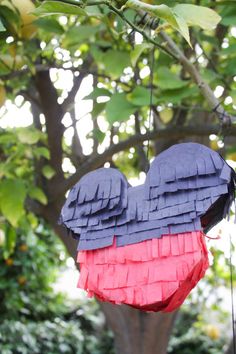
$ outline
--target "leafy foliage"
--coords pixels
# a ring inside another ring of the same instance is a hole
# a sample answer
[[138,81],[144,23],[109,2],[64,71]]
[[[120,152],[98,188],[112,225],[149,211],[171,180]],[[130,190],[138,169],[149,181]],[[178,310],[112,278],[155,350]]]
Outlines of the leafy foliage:
[[[25,209],[25,202],[27,195],[43,204],[47,204],[47,198],[41,188],[35,186],[34,176],[32,175],[33,167],[33,163],[43,157],[47,160],[49,157],[49,152],[46,146],[41,146],[35,145],[40,139],[43,144],[43,135],[37,130],[33,128],[28,129],[24,128],[21,128],[9,131],[1,131],[0,136],[1,149],[0,176],[0,209],[2,214],[2,218],[0,224],[0,228],[7,241],[4,253],[5,258],[9,256],[13,249],[12,247],[16,236],[15,228],[19,226],[27,233],[30,229],[34,229],[37,225],[37,219]],[[50,168],[49,172],[47,171],[47,176],[52,173]]]
[[164,4],[158,5],[154,5],[146,4],[140,1],[136,0],[129,0],[125,3],[125,7],[128,7],[136,9],[140,9],[151,14],[151,15],[159,18],[165,21],[182,35],[191,46],[188,25],[197,25],[204,29],[211,29],[215,27],[220,20],[220,16],[216,13],[210,9],[205,7],[187,4],[179,4],[172,8],[171,8]]
[[5,320],[0,326],[1,333],[0,340],[0,346],[2,354],[19,354],[40,353],[45,352],[53,354],[60,353],[66,353],[70,354],[74,351],[79,354],[83,354],[83,335],[76,322],[66,322],[59,318],[57,318],[53,321],[44,321],[39,323],[31,322],[23,323],[19,321],[13,321]]
[[[50,285],[55,279],[55,267],[59,267],[58,246],[49,230],[41,227],[45,222],[58,231],[57,218],[66,190],[70,185],[69,177],[76,173],[82,174],[107,163],[122,170],[129,178],[137,176],[147,168],[146,145],[139,142],[137,146],[119,150],[116,145],[150,130],[149,111],[151,87],[153,92],[152,101],[151,129],[156,133],[166,130],[170,133],[150,144],[149,157],[158,153],[164,148],[178,141],[178,132],[189,126],[197,128],[217,122],[204,98],[192,78],[179,61],[166,51],[166,44],[161,35],[162,30],[168,34],[218,96],[227,113],[235,113],[235,49],[236,45],[235,24],[236,14],[233,2],[219,1],[215,2],[190,0],[176,1],[151,1],[143,2],[135,0],[94,3],[80,3],[75,0],[55,1],[40,1],[35,4],[28,0],[0,0],[0,123],[2,127],[0,133],[0,211],[1,279],[0,292],[3,321],[0,330],[4,337],[0,337],[1,353],[36,352],[59,353],[56,337],[63,338],[60,342],[62,352],[97,353],[112,352],[110,334],[97,327],[93,316],[100,317],[96,305],[89,303],[89,307],[94,306],[90,319],[87,311],[80,315],[74,309],[72,317],[67,321],[62,297],[53,295]],[[190,318],[182,317],[180,327],[186,330],[182,332],[178,331],[178,325],[169,349],[170,353],[214,353],[222,352],[222,342],[210,339],[197,327],[190,329],[196,319],[194,313]],[[228,273],[219,261],[212,269],[219,275],[217,286],[228,286]],[[222,146],[221,137],[211,140],[205,134],[197,137],[193,134],[190,138],[210,145],[217,150]],[[16,126],[20,112],[31,111],[31,120],[25,128],[11,128],[10,120]],[[224,153],[235,160],[235,141],[229,137]],[[209,276],[207,288],[215,285],[215,274]],[[141,9],[148,12],[150,17],[144,19],[136,12]],[[14,346],[20,336],[24,339],[18,349]],[[12,109],[12,103],[20,109],[16,112]],[[10,118],[8,123],[4,123],[4,117]],[[153,83],[149,80],[153,70]],[[205,302],[204,296],[201,292],[200,299]],[[221,256],[216,251],[216,261]],[[38,334],[42,340],[34,340]]]
[[18,231],[14,253],[4,261],[2,255],[3,250],[1,248],[1,267],[0,274],[1,278],[0,291],[1,322],[0,327],[0,351],[4,354],[26,354],[47,352],[52,354],[63,353],[79,353],[84,354],[92,353],[102,354],[106,349],[111,351],[111,335],[104,328],[104,319],[98,311],[98,306],[93,302],[83,304],[83,308],[76,311],[75,307],[78,303],[72,305],[64,295],[55,292],[52,287],[64,263],[59,257],[64,251],[63,245],[57,241],[53,234],[41,225],[37,230],[35,234],[31,233],[27,235],[21,230]]
[[58,313],[63,312],[63,303],[64,299],[59,295],[55,295],[52,289],[52,285],[56,279],[58,272],[57,268],[63,265],[59,258],[59,252],[63,251],[63,247],[60,243],[56,242],[54,235],[41,226],[37,227],[36,234],[29,231],[28,235],[24,229],[18,229],[14,236],[16,243],[14,251],[4,261],[3,256],[4,249],[1,246],[1,268],[0,272],[2,281],[0,287],[1,311],[1,316],[2,320],[7,319],[30,318],[31,320],[48,319]]
[[[168,354],[193,354],[191,353],[198,354],[218,354],[222,353],[223,348],[225,344],[223,338],[217,339],[219,338],[214,338],[214,329],[212,326],[211,334],[212,338],[205,333],[204,328],[200,329],[193,328],[191,323],[191,327],[187,328],[185,333],[181,333],[175,332],[170,341]],[[182,325],[183,324],[177,321],[176,329],[178,325]]]

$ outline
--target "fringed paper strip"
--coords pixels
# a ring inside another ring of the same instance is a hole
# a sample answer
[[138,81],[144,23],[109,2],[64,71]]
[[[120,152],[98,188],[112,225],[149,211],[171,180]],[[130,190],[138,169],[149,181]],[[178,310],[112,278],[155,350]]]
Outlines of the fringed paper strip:
[[89,296],[95,296],[103,301],[107,301],[119,304],[123,303],[146,311],[162,311],[167,312],[172,311],[181,305],[191,290],[203,276],[208,266],[208,260],[206,247],[203,233],[199,231],[172,235],[166,235],[160,239],[155,238],[143,242],[121,247],[116,247],[115,241],[110,247],[88,251],[79,251],[77,260],[80,264],[80,276],[77,286],[89,292]]
[[136,187],[130,187],[124,175],[117,170],[110,168],[102,168],[87,174],[73,187],[62,210],[60,220],[70,232],[72,236],[79,239],[78,250],[91,250],[111,246],[115,236],[117,247],[140,242],[154,238],[159,238],[168,234],[172,234],[195,231],[203,229],[207,231],[228,214],[234,198],[235,184],[236,179],[235,173],[218,153],[200,144],[194,143],[185,143],[175,145],[158,155],[152,163],[144,185]]
[[99,299],[117,304],[123,303],[145,311],[173,311],[181,305],[191,290],[203,276],[208,266],[208,260],[203,231],[207,231],[229,214],[230,208],[235,198],[236,173],[218,153],[202,145],[194,143],[176,144],[158,155],[152,163],[144,184],[137,187],[131,187],[122,173],[112,168],[102,168],[87,174],[72,188],[60,215],[60,222],[69,230],[69,234],[78,239],[78,260],[81,270],[78,286],[88,291],[89,296],[95,296]]

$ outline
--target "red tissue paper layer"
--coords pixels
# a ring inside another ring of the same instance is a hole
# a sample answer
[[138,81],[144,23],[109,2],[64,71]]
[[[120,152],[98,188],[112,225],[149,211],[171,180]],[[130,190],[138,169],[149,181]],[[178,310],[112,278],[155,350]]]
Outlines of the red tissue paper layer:
[[142,242],[121,247],[116,247],[115,242],[110,246],[105,248],[78,252],[77,260],[80,264],[80,275],[77,287],[81,288],[87,291],[89,297],[95,296],[102,301],[107,301],[116,304],[126,304],[145,311],[156,311],[171,312],[178,308],[184,301],[192,289],[203,276],[209,265],[208,260],[208,253],[205,242],[205,236],[203,232],[199,231],[170,235],[165,235],[161,238],[148,240]]

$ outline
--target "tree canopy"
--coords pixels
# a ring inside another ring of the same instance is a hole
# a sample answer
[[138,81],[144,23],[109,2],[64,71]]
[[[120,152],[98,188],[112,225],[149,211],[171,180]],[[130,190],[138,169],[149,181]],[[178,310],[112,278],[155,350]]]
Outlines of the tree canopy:
[[[64,201],[67,190],[86,173],[105,164],[120,168],[128,178],[142,176],[141,172],[146,172],[149,164],[147,151],[150,158],[176,142],[190,140],[201,142],[212,147],[231,159],[235,159],[236,148],[235,139],[236,134],[235,119],[235,104],[236,9],[234,1],[187,0],[179,1],[100,0],[94,1],[65,0],[57,1],[0,0],[0,115],[16,122],[21,112],[29,112],[29,125],[11,128],[0,123],[0,183],[1,237],[5,260],[11,256],[20,230],[36,230],[41,221],[53,229],[63,242],[70,255],[75,258],[76,244],[57,223],[60,209]],[[120,344],[126,342],[120,333],[123,315],[126,320],[130,310],[112,310],[102,305],[108,321],[116,336],[116,348],[119,353]],[[175,315],[163,319],[161,315],[145,322],[145,326],[160,326],[159,321],[164,321],[165,333],[158,354],[164,354]],[[156,340],[151,340],[149,334],[143,340],[149,354],[156,353],[151,347]],[[139,323],[138,315],[134,315],[133,322],[127,324],[129,332],[135,334],[134,323]],[[112,316],[116,316],[119,311],[120,320],[115,325]],[[127,343],[127,352],[120,350],[124,354],[132,351]],[[142,350],[132,348],[138,354]]]

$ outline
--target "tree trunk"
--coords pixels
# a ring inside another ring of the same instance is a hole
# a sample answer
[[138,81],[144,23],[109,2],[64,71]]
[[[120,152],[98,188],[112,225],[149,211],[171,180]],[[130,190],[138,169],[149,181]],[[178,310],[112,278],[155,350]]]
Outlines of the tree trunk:
[[117,354],[166,354],[169,338],[174,322],[176,316],[176,312],[172,313],[146,313],[125,305],[115,305],[108,303],[100,303],[102,309],[105,315],[108,326],[114,332],[114,345]]
[[235,342],[233,341],[235,340],[236,342],[236,337],[235,339],[233,339],[232,339],[230,344],[226,352],[224,353],[227,354],[235,354],[236,346]]

